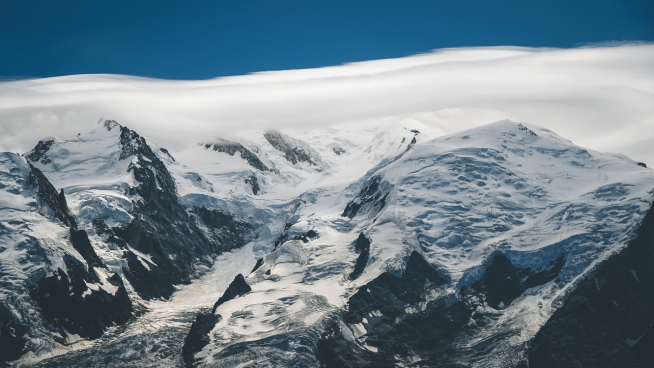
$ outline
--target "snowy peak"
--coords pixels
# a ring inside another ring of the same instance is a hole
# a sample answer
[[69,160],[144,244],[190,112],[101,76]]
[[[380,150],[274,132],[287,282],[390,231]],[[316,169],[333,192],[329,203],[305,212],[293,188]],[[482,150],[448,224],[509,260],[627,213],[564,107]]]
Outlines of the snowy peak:
[[[517,251],[523,247],[506,238],[507,232],[524,240],[523,232],[531,233],[530,227],[536,225],[542,230],[547,225],[552,226],[552,232],[565,236],[561,229],[567,217],[556,217],[571,211],[585,219],[576,223],[599,221],[598,214],[589,215],[595,211],[604,211],[607,203],[618,203],[632,207],[634,212],[621,212],[615,216],[625,216],[625,220],[641,216],[647,210],[648,202],[642,202],[640,198],[648,198],[653,182],[652,172],[626,160],[580,148],[544,129],[503,121],[479,128],[416,145],[395,161],[369,173],[359,193],[348,205],[344,214],[349,217],[358,214],[353,209],[366,203],[375,203],[374,210],[387,206],[386,212],[401,213],[415,219],[407,223],[416,235],[426,254],[445,253],[454,248],[475,250],[457,259],[441,260],[446,269],[460,270],[466,259],[472,261],[477,256],[488,257],[498,246]],[[557,258],[519,256],[524,266],[538,267]],[[543,239],[532,238],[524,247],[533,251],[552,241],[543,233]],[[611,228],[611,220],[602,216],[602,220]],[[578,252],[581,248],[575,247],[571,254]],[[383,202],[391,202],[390,208]]]
[[[0,311],[4,311],[0,321],[0,330],[9,328],[18,333],[10,334],[2,333],[3,347],[12,346],[14,350],[9,356],[2,352],[2,359],[17,358],[25,351],[44,352],[51,351],[54,346],[52,332],[56,332],[64,342],[71,343],[83,338],[98,338],[110,325],[125,323],[132,315],[132,304],[128,298],[120,275],[110,273],[97,255],[85,231],[80,229],[68,206],[64,192],[56,189],[43,172],[17,155],[3,152],[0,156],[0,230],[1,255],[0,262],[4,286],[0,295]],[[64,310],[59,303],[67,306]]]
[[34,149],[28,153],[25,157],[31,161],[36,162],[40,161],[43,165],[52,161],[47,157],[47,153],[51,146],[54,141],[54,138],[47,138],[38,142]]
[[[611,258],[630,246],[654,197],[654,172],[624,157],[587,150],[538,126],[502,121],[439,138],[428,126],[402,121],[311,131],[256,132],[228,140],[218,139],[172,154],[118,123],[108,120],[70,140],[44,139],[24,159],[7,154],[1,155],[0,198],[9,210],[0,217],[2,243],[12,245],[17,280],[37,280],[31,304],[41,305],[58,290],[73,290],[73,297],[91,298],[112,294],[111,321],[127,326],[106,332],[101,342],[74,343],[79,337],[96,338],[106,331],[107,324],[58,324],[59,334],[79,350],[48,361],[61,366],[71,362],[93,366],[95,356],[113,356],[117,365],[173,366],[183,360],[188,365],[217,367],[266,365],[339,367],[346,366],[520,366],[527,358],[529,343],[562,303]],[[53,265],[30,261],[20,245],[32,236],[41,243]],[[40,329],[40,338],[50,331],[49,319],[37,323],[20,313],[0,323]],[[148,309],[128,323],[131,301]],[[114,352],[127,346],[137,352],[129,357],[115,356]],[[46,217],[31,209],[48,202]],[[18,226],[8,220],[16,214],[29,226]],[[52,338],[44,337],[48,352],[57,347]],[[645,268],[636,266],[637,278],[647,279]],[[22,281],[23,288],[9,291],[18,296],[31,283]],[[166,355],[151,355],[155,349],[166,349]],[[637,341],[636,332],[624,338]],[[86,303],[104,312],[108,308]],[[188,334],[182,346],[179,335]]]
[[[222,316],[210,333],[207,341],[213,341],[195,356],[209,366],[220,359],[263,364],[269,359],[339,367],[345,363],[329,358],[343,356],[366,361],[368,366],[400,365],[420,361],[430,367],[435,351],[417,353],[422,340],[432,338],[431,331],[443,339],[431,341],[434,345],[456,350],[456,361],[473,366],[495,366],[503,364],[502,358],[520,351],[556,308],[557,301],[569,294],[596,266],[629,244],[652,202],[653,172],[627,159],[583,149],[545,129],[530,125],[501,121],[483,127],[422,142],[418,132],[406,131],[413,139],[389,151],[389,155],[345,190],[338,186],[309,190],[303,194],[270,253],[264,256],[247,280],[251,291],[237,300],[224,303],[215,311]],[[321,321],[333,323],[317,344],[318,356],[265,348],[260,342],[307,334]],[[254,361],[232,349],[245,345],[252,350],[267,349],[266,359]],[[469,349],[475,350],[484,341],[493,341],[492,353],[470,358]],[[277,317],[294,321],[293,332],[278,333]],[[332,317],[346,303],[357,316]],[[416,331],[418,337],[395,338],[408,329]],[[321,236],[302,241],[299,235],[310,231]],[[426,318],[434,323],[419,322]]]

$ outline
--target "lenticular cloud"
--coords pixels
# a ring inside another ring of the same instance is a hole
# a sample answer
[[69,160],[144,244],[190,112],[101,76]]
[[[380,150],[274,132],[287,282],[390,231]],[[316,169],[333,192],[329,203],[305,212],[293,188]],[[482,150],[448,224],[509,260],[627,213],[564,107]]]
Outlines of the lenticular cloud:
[[0,150],[24,152],[45,136],[71,137],[92,127],[101,118],[114,119],[174,150],[180,150],[209,139],[232,136],[248,130],[324,128],[352,123],[371,124],[417,120],[444,134],[466,129],[502,119],[528,122],[547,127],[583,146],[604,151],[620,152],[642,161],[654,163],[654,44],[569,49],[543,49],[508,47],[448,49],[403,58],[371,61],[316,69],[269,72],[199,81],[169,81],[117,75],[81,75],[0,83]]

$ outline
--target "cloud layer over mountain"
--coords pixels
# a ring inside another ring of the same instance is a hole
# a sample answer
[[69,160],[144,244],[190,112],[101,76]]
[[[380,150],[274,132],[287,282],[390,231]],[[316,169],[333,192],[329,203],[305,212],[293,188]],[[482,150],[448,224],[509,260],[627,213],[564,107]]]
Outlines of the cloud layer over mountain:
[[573,49],[542,49],[507,47],[446,49],[405,58],[371,61],[317,69],[282,71],[200,81],[169,81],[117,75],[81,75],[0,83],[0,150],[25,152],[45,136],[70,137],[91,127],[102,118],[114,119],[176,151],[221,136],[227,137],[252,129],[302,129],[363,122],[418,120],[445,134],[503,119],[533,123],[546,127],[582,146],[604,151],[620,152],[654,166],[654,44],[592,47]]

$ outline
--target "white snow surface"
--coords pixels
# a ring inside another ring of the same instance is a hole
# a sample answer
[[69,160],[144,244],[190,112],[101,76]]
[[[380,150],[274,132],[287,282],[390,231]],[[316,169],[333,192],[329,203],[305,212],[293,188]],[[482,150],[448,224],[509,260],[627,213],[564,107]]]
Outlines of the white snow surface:
[[[36,189],[27,183],[30,169],[24,158],[14,153],[2,152],[0,156],[0,270],[3,286],[0,290],[0,302],[7,307],[15,319],[28,328],[32,339],[28,346],[35,354],[47,356],[57,347],[47,326],[29,295],[28,287],[46,276],[51,276],[59,269],[67,271],[64,256],[72,256],[85,265],[84,259],[68,240],[70,230],[52,216],[52,210],[38,200]],[[117,288],[107,281],[111,275],[101,269],[95,268],[101,282],[97,284],[86,283],[89,290],[83,296],[101,288],[114,295]],[[65,332],[68,343],[74,343],[80,340]]]
[[[502,311],[496,326],[521,330],[521,335],[508,343],[517,345],[531,338],[575,284],[598,264],[627,245],[651,205],[654,193],[654,172],[621,155],[606,154],[579,147],[547,129],[532,125],[501,121],[444,137],[413,120],[400,123],[342,127],[325,130],[283,130],[297,146],[308,148],[320,167],[292,164],[264,138],[262,131],[242,132],[229,140],[240,142],[272,170],[260,172],[237,153],[233,156],[199,146],[168,156],[147,140],[174,176],[181,203],[188,207],[201,205],[227,210],[255,225],[259,238],[241,249],[219,256],[212,271],[190,285],[182,285],[170,301],[140,301],[149,311],[127,327],[127,335],[167,328],[176,315],[211,307],[238,273],[242,273],[253,291],[220,306],[217,311],[223,318],[210,334],[211,342],[199,355],[208,366],[231,366],[246,363],[249,358],[236,356],[227,361],[214,361],[213,356],[232,344],[316,329],[330,313],[342,307],[356,290],[385,271],[401,274],[407,255],[415,249],[451,283],[445,292],[456,296],[461,287],[478,280],[493,253],[504,253],[516,267],[538,270],[562,254],[567,260],[558,280],[530,290]],[[119,131],[100,124],[94,129],[69,140],[55,140],[47,155],[53,162],[37,164],[57,189],[64,188],[71,210],[90,237],[96,251],[112,272],[120,272],[120,258],[92,229],[91,220],[99,216],[114,224],[130,222],[131,201],[124,189],[136,184],[126,169],[130,159],[119,161]],[[64,243],[63,229],[28,210],[30,199],[16,193],[6,175],[26,167],[23,158],[3,153],[0,192],[1,224],[6,227],[15,212],[35,224],[30,235],[45,241]],[[376,179],[386,199],[382,209],[364,204],[352,219],[342,216],[347,204]],[[358,257],[352,244],[362,231],[372,240],[369,262],[361,276],[352,282],[348,277]],[[15,265],[20,252],[3,250],[1,263]],[[320,236],[306,243],[292,238],[313,229]],[[262,192],[255,196],[245,178],[256,176]],[[362,326],[349,326],[354,340],[366,334],[365,320]],[[286,240],[275,249],[273,244],[287,225]],[[260,269],[248,275],[258,258],[266,260]],[[3,231],[1,237],[16,237],[21,232]],[[93,347],[93,342],[76,343],[79,349]],[[72,348],[68,347],[53,352],[58,355]],[[333,148],[345,150],[339,156]],[[127,284],[131,297],[138,299]],[[483,333],[494,334],[493,327]]]
[[[215,361],[210,357],[236,342],[256,340],[301,329],[303,324],[311,325],[334,309],[343,307],[352,293],[384,271],[401,273],[405,256],[413,250],[420,252],[452,284],[448,292],[457,295],[459,288],[480,278],[490,258],[496,251],[505,254],[516,267],[538,270],[564,253],[566,263],[559,276],[560,281],[529,290],[502,312],[496,328],[490,328],[470,344],[483,340],[503,327],[518,330],[522,333],[509,343],[518,344],[530,339],[553,312],[564,294],[600,262],[627,245],[651,204],[654,173],[627,158],[583,149],[543,128],[502,121],[486,126],[420,143],[381,162],[348,187],[325,186],[307,191],[294,214],[295,222],[289,232],[299,234],[312,229],[321,235],[308,243],[292,239],[265,257],[265,265],[247,278],[253,292],[219,307],[217,312],[225,318],[213,330],[212,342],[200,356],[206,356],[207,365],[224,366],[242,362],[235,356],[228,364]],[[352,220],[341,216],[346,204],[375,178],[381,178],[379,187],[389,193],[386,206],[380,211],[362,208]],[[357,257],[352,245],[361,231],[372,239],[371,258],[362,276],[353,282],[348,279]],[[365,326],[350,326],[355,337],[365,334]]]

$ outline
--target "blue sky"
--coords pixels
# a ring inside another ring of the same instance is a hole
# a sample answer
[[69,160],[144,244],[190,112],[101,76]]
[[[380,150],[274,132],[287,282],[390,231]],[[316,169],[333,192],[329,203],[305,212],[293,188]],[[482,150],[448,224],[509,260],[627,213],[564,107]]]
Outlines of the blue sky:
[[539,1],[517,0],[449,0],[301,1],[291,0],[269,1],[248,0],[240,1],[130,1],[116,0],[70,1],[0,0],[0,79],[12,79],[93,73],[112,73],[171,79],[203,79],[261,71],[319,67],[357,61],[398,57],[449,47],[505,45],[570,48],[592,43],[632,41],[654,42],[654,0],[559,0]]

